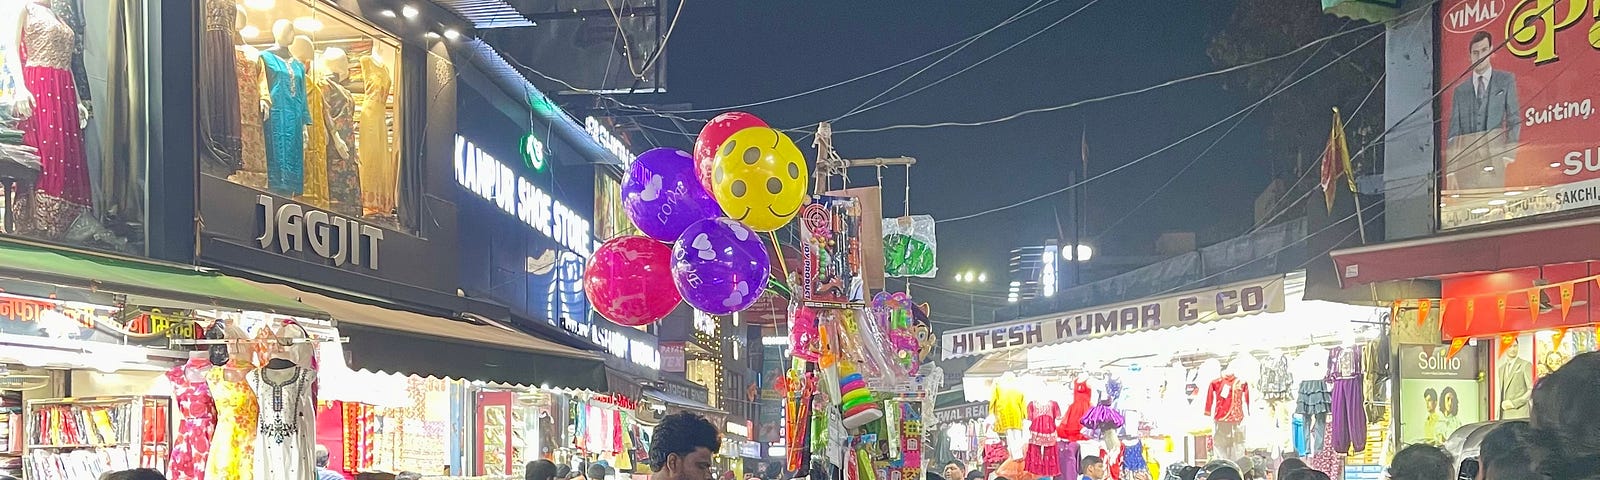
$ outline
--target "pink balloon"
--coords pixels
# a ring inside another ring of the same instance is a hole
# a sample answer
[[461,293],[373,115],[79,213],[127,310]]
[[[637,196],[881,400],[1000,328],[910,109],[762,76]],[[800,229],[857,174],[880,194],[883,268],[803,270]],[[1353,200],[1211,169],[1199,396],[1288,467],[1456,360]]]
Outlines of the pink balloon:
[[735,111],[721,114],[711,119],[701,131],[695,142],[694,157],[696,164],[698,177],[706,192],[713,192],[713,181],[712,177],[713,165],[717,151],[728,137],[741,130],[753,127],[769,127],[764,121],[749,113]]
[[642,236],[624,236],[607,241],[593,255],[584,274],[584,288],[591,305],[602,316],[618,324],[629,326],[642,326],[661,320],[673,311],[681,300],[672,278],[672,251],[668,245]]

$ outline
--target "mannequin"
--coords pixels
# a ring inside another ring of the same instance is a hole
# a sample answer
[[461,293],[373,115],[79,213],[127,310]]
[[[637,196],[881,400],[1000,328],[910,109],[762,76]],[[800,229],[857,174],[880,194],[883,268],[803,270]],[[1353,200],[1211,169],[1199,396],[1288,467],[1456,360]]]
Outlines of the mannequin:
[[237,103],[233,100],[238,94],[238,74],[233,64],[233,50],[238,41],[238,31],[243,28],[241,7],[230,0],[205,0],[203,6],[205,19],[201,42],[199,64],[200,108],[202,113],[201,130],[203,150],[203,172],[217,176],[226,177],[238,171],[241,166],[241,121]]
[[222,327],[226,338],[229,361],[227,365],[212,369],[207,372],[207,385],[214,401],[217,414],[216,430],[213,435],[206,464],[206,478],[243,478],[254,463],[252,446],[258,434],[257,423],[259,409],[256,395],[251,391],[247,380],[252,367],[249,362],[251,351],[248,334],[234,322],[229,322]]
[[347,53],[340,48],[330,47],[322,53],[323,92],[326,116],[328,120],[328,184],[329,188],[328,199],[334,212],[350,216],[362,216],[362,202],[360,169],[355,155],[356,135],[354,117],[355,99],[348,86],[351,66]]
[[0,5],[0,37],[10,41],[0,60],[4,62],[4,71],[13,74],[8,78],[0,79],[8,88],[0,93],[3,103],[10,106],[10,114],[23,119],[32,115],[33,97],[27,90],[21,73],[23,63],[21,55],[20,41],[26,19],[27,3],[12,2]]
[[319,66],[311,39],[304,35],[297,35],[290,46],[290,51],[296,60],[307,66],[306,75],[306,89],[307,111],[309,122],[304,143],[305,181],[305,189],[302,200],[311,205],[325,209],[329,207],[328,152],[329,123],[326,116],[325,77]]
[[203,350],[189,351],[189,361],[168,371],[167,377],[174,387],[175,398],[179,414],[179,433],[172,448],[170,479],[175,480],[203,480],[211,443],[217,425],[216,408],[207,383],[208,373],[215,368],[209,360],[210,352]]
[[78,217],[88,213],[93,200],[82,130],[85,107],[79,103],[76,81],[72,69],[78,41],[76,33],[47,6],[30,1],[21,7],[19,34],[8,43],[25,51],[21,56],[22,87],[32,98],[30,116],[19,124],[25,144],[38,148],[42,166],[31,197],[26,199],[24,231],[48,239],[60,238]]
[[[267,110],[261,94],[262,71],[258,65],[261,52],[253,46],[242,43],[236,46],[234,68],[237,86],[241,145],[240,171],[229,177],[234,182],[256,188],[267,188],[266,151],[263,124],[263,114]],[[246,13],[243,6],[236,6],[236,31],[242,29],[247,25]]]
[[1242,423],[1250,406],[1250,391],[1247,381],[1230,372],[1211,381],[1208,390],[1206,404],[1206,413],[1215,419],[1215,427],[1213,441],[1220,458],[1239,458],[1243,453],[1243,438],[1244,434]]
[[391,216],[397,204],[398,174],[397,163],[392,150],[387,123],[388,99],[392,85],[392,78],[388,66],[375,47],[372,54],[359,58],[365,87],[359,109],[358,134],[359,161],[362,166],[360,173],[364,210],[367,215]]
[[[259,400],[259,415],[260,433],[255,443],[254,480],[299,480],[312,477],[314,470],[311,454],[315,432],[315,412],[313,404],[313,387],[317,372],[311,367],[308,351],[311,343],[274,343],[270,358],[263,367],[251,373],[249,381],[250,388]],[[306,330],[295,323],[275,330],[280,340],[311,338]]]
[[289,20],[280,19],[273,24],[274,44],[261,54],[259,63],[261,71],[260,94],[264,114],[265,136],[267,155],[267,184],[269,190],[280,195],[297,196],[303,194],[305,185],[304,162],[305,127],[309,122],[309,118],[305,85],[306,73],[304,64],[293,58],[290,48],[297,33]]

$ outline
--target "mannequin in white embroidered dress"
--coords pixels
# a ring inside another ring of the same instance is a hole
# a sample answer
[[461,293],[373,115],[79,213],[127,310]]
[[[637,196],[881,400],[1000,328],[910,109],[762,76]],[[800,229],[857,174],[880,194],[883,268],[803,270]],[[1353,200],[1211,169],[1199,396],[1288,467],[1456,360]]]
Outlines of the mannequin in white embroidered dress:
[[[286,349],[276,351],[268,364],[250,373],[250,386],[257,396],[260,407],[259,432],[256,442],[254,480],[301,480],[313,478],[315,470],[313,460],[315,429],[315,414],[313,400],[313,388],[317,372],[307,363],[295,363],[300,359],[309,357],[303,350],[309,350],[311,343],[300,343]],[[295,326],[279,329],[280,336],[287,338],[309,338],[304,329]]]

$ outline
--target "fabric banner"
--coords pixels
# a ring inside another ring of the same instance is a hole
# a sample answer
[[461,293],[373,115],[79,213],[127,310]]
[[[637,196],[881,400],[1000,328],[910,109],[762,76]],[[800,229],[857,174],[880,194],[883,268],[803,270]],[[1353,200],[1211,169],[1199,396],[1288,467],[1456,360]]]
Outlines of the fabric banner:
[[1278,276],[1243,282],[1215,288],[1043,316],[946,332],[941,337],[941,358],[946,359],[989,354],[1134,332],[1145,331],[1232,318],[1254,314],[1283,312],[1285,307],[1284,277]]
[[1595,146],[1600,137],[1600,118],[1594,117],[1594,77],[1600,74],[1600,56],[1591,44],[1597,15],[1588,1],[1558,2],[1547,0],[1443,0],[1439,17],[1439,85],[1446,90],[1440,97],[1440,226],[1447,229],[1600,205],[1600,159]]

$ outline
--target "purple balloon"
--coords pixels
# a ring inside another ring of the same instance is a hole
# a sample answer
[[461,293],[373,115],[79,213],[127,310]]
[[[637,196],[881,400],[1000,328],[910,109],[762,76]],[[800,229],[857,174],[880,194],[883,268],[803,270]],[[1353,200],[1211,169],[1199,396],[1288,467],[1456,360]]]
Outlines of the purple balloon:
[[724,216],[723,212],[710,193],[703,188],[696,174],[694,159],[687,152],[668,148],[655,148],[640,154],[631,165],[622,188],[623,205],[626,215],[644,234],[659,241],[670,242],[677,240],[689,225],[701,220]]
[[754,230],[734,220],[722,217],[697,221],[686,229],[673,248],[673,277],[675,285],[685,301],[698,310],[715,315],[725,315],[746,309],[762,295],[771,268],[766,246]]

